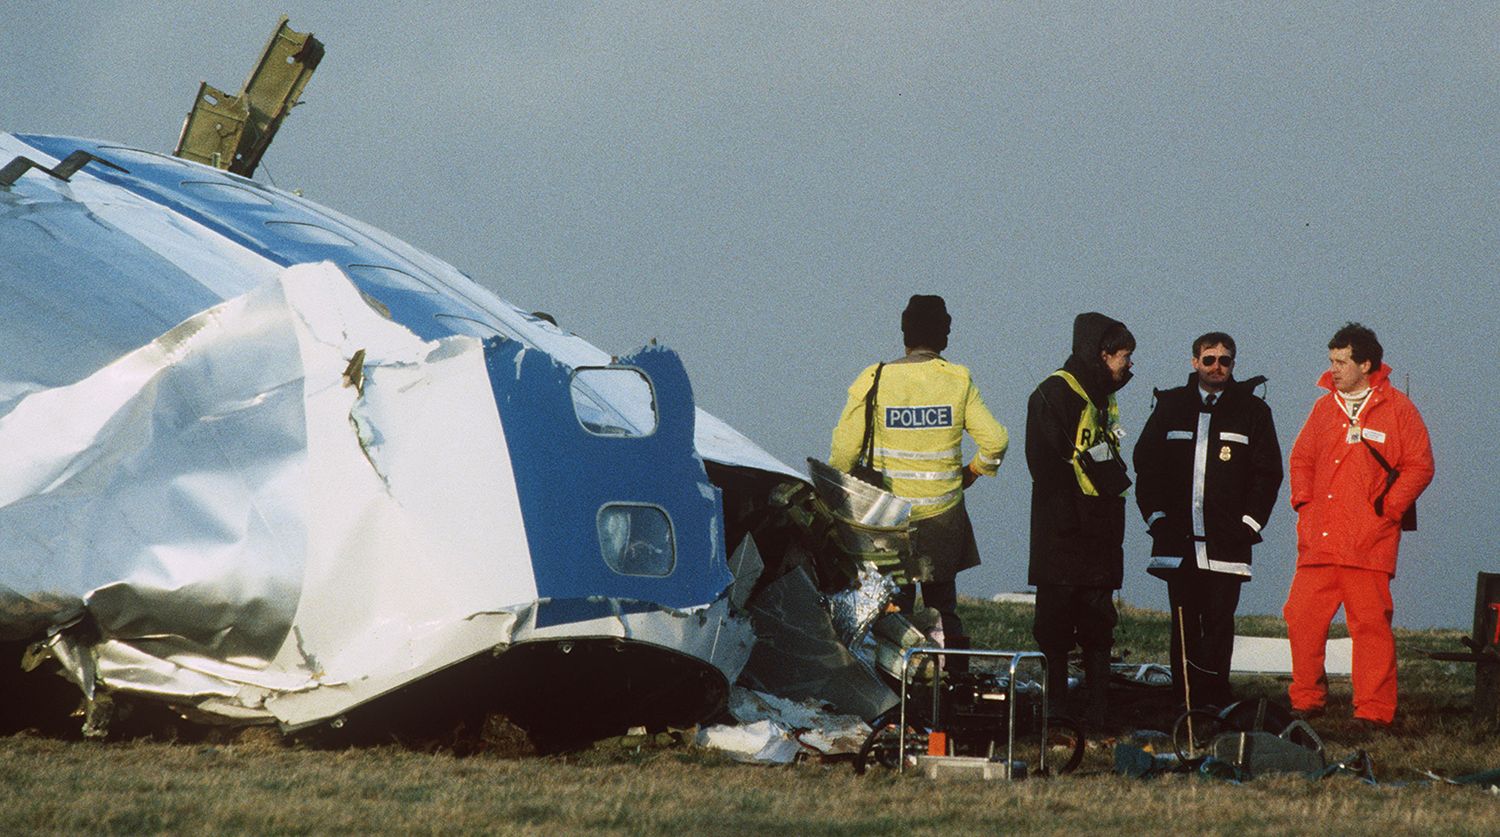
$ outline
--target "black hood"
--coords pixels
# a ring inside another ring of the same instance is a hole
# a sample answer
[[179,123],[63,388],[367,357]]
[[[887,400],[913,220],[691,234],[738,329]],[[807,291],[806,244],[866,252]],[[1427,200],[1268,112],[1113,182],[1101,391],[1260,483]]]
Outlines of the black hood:
[[1105,332],[1120,322],[1094,311],[1078,315],[1074,320],[1072,354],[1064,364],[1063,369],[1073,375],[1090,395],[1090,399],[1103,409],[1109,395],[1118,390],[1133,376],[1128,370],[1123,381],[1115,381],[1101,358],[1101,347]]

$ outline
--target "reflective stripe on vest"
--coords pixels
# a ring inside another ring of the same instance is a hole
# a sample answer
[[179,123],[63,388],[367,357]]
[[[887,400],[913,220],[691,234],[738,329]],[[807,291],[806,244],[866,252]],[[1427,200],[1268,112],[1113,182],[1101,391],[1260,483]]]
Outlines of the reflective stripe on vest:
[[1113,394],[1109,395],[1107,413],[1098,409],[1078,381],[1069,373],[1059,369],[1052,375],[1060,377],[1084,400],[1085,408],[1081,413],[1075,433],[1072,461],[1076,479],[1083,493],[1092,496],[1098,496],[1098,492],[1084,472],[1079,453],[1102,442],[1108,442],[1113,455],[1118,456],[1119,411]]

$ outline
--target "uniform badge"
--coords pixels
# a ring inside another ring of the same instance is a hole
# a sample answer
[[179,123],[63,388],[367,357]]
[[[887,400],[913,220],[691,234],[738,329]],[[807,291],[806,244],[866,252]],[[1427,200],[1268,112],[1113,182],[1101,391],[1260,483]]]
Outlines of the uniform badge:
[[1347,430],[1346,435],[1346,443],[1351,444],[1358,444],[1361,440],[1361,431],[1359,427],[1351,425]]
[[1219,454],[1219,460],[1228,462],[1231,458],[1231,448],[1227,445],[1221,447]]

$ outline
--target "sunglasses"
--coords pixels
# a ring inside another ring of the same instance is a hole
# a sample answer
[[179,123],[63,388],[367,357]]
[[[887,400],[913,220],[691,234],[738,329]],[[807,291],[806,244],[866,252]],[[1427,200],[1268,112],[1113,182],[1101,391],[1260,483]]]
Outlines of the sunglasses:
[[1199,358],[1199,363],[1205,367],[1214,367],[1216,364],[1221,365],[1225,368],[1232,368],[1235,364],[1235,360],[1233,356],[1226,355],[1218,356],[1206,355]]

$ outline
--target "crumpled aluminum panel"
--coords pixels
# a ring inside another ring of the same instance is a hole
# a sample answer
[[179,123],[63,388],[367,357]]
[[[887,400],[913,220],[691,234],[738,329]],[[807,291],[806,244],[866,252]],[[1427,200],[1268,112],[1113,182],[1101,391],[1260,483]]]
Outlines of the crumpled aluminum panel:
[[898,527],[906,525],[910,521],[911,505],[909,501],[852,477],[815,458],[807,459],[812,482],[819,495],[836,515],[864,526],[879,527]]
[[857,584],[849,589],[827,596],[834,629],[840,640],[847,648],[854,649],[881,615],[896,592],[897,586],[889,576],[881,573],[873,564],[866,563],[860,566]]
[[373,671],[412,671],[448,653],[432,641],[443,625],[536,599],[529,554],[479,340],[462,336],[429,343],[375,313],[338,269],[326,265],[292,268],[280,280],[214,307],[76,384],[34,393],[0,421],[0,529],[8,560],[0,563],[4,614],[27,610],[27,618],[0,621],[9,634],[31,630],[46,608],[53,624],[86,607],[91,626],[81,636],[99,635],[97,677],[112,687],[173,697],[245,695],[246,709],[263,712],[263,694],[368,678]]
[[811,482],[819,498],[832,514],[835,534],[842,549],[851,556],[881,564],[886,572],[899,572],[901,583],[931,578],[931,563],[913,554],[911,546],[910,514],[911,506],[909,501],[843,473],[818,459],[809,457],[807,461]]

